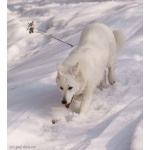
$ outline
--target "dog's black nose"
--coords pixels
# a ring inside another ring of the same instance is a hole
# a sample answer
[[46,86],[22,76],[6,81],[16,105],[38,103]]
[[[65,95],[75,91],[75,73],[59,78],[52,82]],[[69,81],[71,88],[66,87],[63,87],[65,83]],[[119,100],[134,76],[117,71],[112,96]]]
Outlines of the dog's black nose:
[[62,104],[67,104],[67,101],[66,100],[62,100]]

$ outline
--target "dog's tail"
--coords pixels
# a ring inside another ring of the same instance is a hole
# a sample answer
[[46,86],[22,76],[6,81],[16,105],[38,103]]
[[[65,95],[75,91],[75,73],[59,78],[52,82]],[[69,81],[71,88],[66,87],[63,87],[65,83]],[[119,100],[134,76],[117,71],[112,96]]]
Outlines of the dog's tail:
[[115,39],[116,43],[116,47],[117,51],[121,50],[121,49],[123,46],[125,39],[124,41],[124,36],[122,32],[119,30],[114,30],[113,32]]

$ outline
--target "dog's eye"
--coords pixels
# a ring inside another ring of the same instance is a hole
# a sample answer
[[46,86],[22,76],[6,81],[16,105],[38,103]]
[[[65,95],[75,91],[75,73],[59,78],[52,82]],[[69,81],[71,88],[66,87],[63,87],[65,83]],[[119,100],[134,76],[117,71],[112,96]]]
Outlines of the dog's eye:
[[70,90],[74,87],[69,87],[68,90]]
[[60,87],[61,90],[63,90],[63,87]]

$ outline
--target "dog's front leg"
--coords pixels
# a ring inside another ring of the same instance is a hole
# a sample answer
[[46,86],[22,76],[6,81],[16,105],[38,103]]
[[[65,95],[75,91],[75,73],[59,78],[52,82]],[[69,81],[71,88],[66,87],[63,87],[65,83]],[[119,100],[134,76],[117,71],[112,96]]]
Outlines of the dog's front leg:
[[79,114],[85,114],[87,111],[91,102],[92,96],[94,90],[94,86],[90,86],[92,85],[90,84],[86,86],[86,88],[83,93],[83,100],[82,98],[80,109]]

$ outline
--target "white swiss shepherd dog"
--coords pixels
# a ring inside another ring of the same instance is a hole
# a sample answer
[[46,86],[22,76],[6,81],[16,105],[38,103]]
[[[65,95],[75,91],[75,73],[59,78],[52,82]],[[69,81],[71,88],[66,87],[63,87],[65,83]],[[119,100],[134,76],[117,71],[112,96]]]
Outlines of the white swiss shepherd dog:
[[87,111],[91,102],[93,93],[95,88],[99,85],[101,90],[106,87],[106,69],[108,69],[108,81],[112,86],[115,82],[115,74],[114,65],[115,67],[117,53],[121,48],[124,42],[124,37],[121,31],[117,30],[112,31],[109,27],[103,24],[96,23],[87,26],[83,31],[78,45],[69,55],[62,64],[57,64],[58,71],[56,81],[62,95],[62,104],[64,104],[68,109],[73,100],[81,100],[81,102],[79,110],[79,114],[85,114]]

